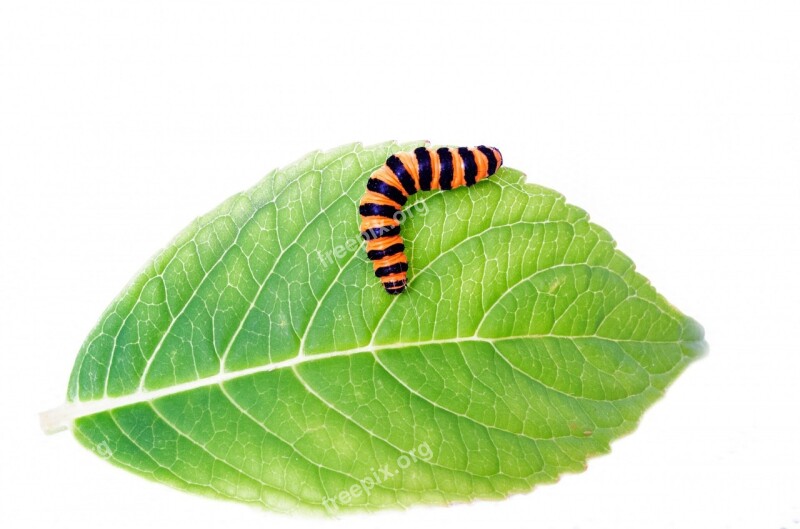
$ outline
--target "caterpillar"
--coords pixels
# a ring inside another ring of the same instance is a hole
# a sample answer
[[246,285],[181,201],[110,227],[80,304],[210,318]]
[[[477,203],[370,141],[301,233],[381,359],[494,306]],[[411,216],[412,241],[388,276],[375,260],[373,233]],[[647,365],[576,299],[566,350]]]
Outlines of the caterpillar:
[[470,186],[481,180],[494,174],[502,164],[503,158],[498,149],[481,145],[476,147],[440,148],[436,149],[420,147],[411,152],[402,152],[391,155],[382,166],[371,174],[366,186],[367,190],[360,201],[359,210],[361,217],[361,236],[366,242],[367,257],[373,262],[374,273],[381,281],[386,292],[393,295],[403,293],[407,283],[408,260],[404,252],[405,248],[400,232],[400,212],[409,197],[418,191],[454,189],[463,186]]

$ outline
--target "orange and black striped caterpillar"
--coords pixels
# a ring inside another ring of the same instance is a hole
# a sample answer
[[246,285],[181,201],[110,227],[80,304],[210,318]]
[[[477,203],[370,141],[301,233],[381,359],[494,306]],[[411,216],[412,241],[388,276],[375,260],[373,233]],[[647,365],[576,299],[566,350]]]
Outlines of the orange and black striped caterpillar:
[[406,288],[408,263],[402,238],[400,234],[400,211],[409,196],[419,191],[442,189],[447,190],[463,186],[470,186],[483,179],[494,174],[502,164],[502,155],[498,149],[479,145],[478,147],[441,148],[435,149],[420,147],[411,152],[402,152],[390,156],[382,167],[373,172],[367,183],[367,190],[360,202],[359,212],[361,216],[361,236],[365,239],[368,258],[373,261],[374,274],[379,278],[388,294],[400,294]]

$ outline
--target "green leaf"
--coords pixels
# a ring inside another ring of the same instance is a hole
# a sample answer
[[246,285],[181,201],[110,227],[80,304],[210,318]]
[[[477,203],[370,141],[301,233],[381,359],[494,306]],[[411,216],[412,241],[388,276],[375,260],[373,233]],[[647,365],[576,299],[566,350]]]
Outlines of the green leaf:
[[47,429],[69,426],[79,441],[116,465],[177,488],[282,510],[344,511],[505,497],[585,468],[587,457],[608,452],[610,441],[633,429],[643,412],[704,348],[702,328],[663,299],[616,248],[611,236],[556,192],[524,182],[524,174],[506,167],[480,185],[447,192],[419,193],[408,202],[403,228],[410,263],[408,292],[394,297],[385,294],[360,244],[357,205],[368,175],[392,153],[420,145],[388,143],[366,148],[359,144],[314,153],[281,170],[197,220],[151,261],[106,311],[78,354],[69,385],[67,406],[43,416]]

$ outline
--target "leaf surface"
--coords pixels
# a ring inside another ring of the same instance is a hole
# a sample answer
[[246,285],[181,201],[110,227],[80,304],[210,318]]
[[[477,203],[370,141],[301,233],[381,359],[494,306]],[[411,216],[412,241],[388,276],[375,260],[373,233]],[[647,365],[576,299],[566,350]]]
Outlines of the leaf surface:
[[633,429],[643,412],[704,348],[702,328],[664,300],[616,247],[609,234],[556,192],[524,182],[524,174],[508,168],[472,188],[417,194],[407,203],[403,231],[410,263],[408,291],[400,296],[385,295],[360,244],[357,204],[369,175],[392,153],[421,145],[387,143],[366,148],[358,144],[313,154],[270,174],[251,190],[235,196],[195,221],[149,263],[107,310],[78,353],[61,416],[81,442],[122,468],[181,489],[282,510],[337,512],[504,497],[585,468],[587,457],[609,451],[610,441]]

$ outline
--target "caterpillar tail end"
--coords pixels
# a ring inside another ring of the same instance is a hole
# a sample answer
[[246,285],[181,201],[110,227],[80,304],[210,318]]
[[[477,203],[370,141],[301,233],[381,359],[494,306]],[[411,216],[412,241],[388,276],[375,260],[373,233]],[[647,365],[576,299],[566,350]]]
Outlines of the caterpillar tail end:
[[387,294],[392,295],[396,295],[400,294],[405,291],[407,281],[404,279],[402,280],[382,283]]

